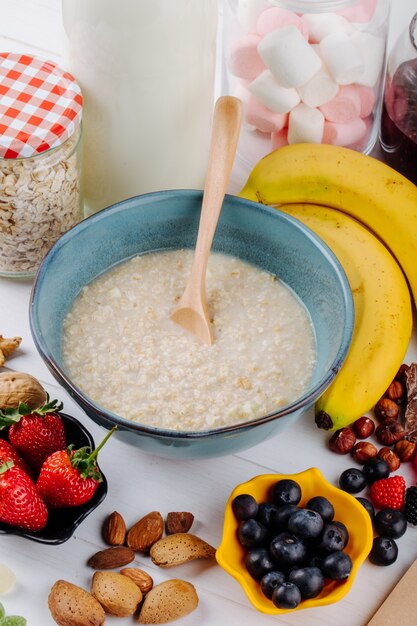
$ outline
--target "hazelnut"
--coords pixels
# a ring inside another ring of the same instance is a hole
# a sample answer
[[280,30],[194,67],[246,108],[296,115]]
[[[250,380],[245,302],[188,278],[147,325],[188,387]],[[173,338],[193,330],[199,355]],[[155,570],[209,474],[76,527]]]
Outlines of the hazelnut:
[[336,431],[335,431],[329,441],[329,449],[338,454],[346,454],[350,452],[356,442],[356,438],[354,433],[352,429],[348,427],[345,427]]
[[362,441],[355,444],[351,452],[354,460],[360,464],[364,464],[371,459],[377,457],[377,448],[371,443]]
[[404,428],[402,427],[400,423],[393,419],[386,420],[377,427],[375,433],[380,443],[381,443],[385,446],[392,446],[398,441],[404,438],[405,434]]
[[383,460],[388,465],[390,473],[396,471],[400,466],[400,460],[396,453],[388,447],[384,447],[379,450],[377,455],[379,459]]
[[394,380],[399,381],[403,383],[405,382],[405,377],[409,367],[407,364],[403,363],[400,367],[396,375],[395,376]]
[[402,382],[394,380],[390,385],[385,393],[385,397],[393,401],[398,404],[400,404],[404,401],[406,393],[405,392],[405,388]]
[[366,416],[362,416],[354,422],[352,427],[355,434],[357,438],[361,439],[365,439],[373,434],[375,428],[375,424],[372,419]]
[[399,408],[397,403],[390,399],[385,397],[380,399],[377,403],[374,408],[374,414],[380,421],[384,421],[389,419],[397,420],[399,413]]
[[399,458],[401,462],[407,462],[412,460],[416,454],[417,448],[416,444],[406,439],[402,439],[396,443],[393,449]]

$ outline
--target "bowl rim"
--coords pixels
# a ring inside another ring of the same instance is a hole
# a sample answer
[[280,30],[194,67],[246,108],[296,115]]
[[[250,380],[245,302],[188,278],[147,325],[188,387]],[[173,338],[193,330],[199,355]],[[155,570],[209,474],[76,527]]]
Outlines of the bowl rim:
[[297,219],[272,207],[264,205],[229,194],[225,194],[225,201],[249,206],[261,213],[266,213],[276,219],[282,219],[291,224],[313,242],[333,268],[339,279],[342,291],[346,318],[338,350],[326,373],[319,382],[294,401],[281,409],[251,420],[215,428],[195,431],[190,430],[184,431],[156,427],[128,420],[106,409],[95,402],[73,383],[48,350],[43,347],[43,335],[36,314],[37,295],[49,261],[66,242],[72,237],[74,232],[86,230],[92,224],[103,219],[110,214],[121,212],[131,204],[153,202],[179,195],[202,198],[203,191],[191,189],[176,189],[152,192],[131,197],[107,207],[87,217],[64,233],[50,249],[43,259],[39,267],[32,286],[29,303],[29,325],[34,343],[41,357],[52,374],[86,411],[98,415],[110,425],[117,424],[119,430],[139,432],[144,435],[178,440],[199,439],[222,434],[231,434],[258,426],[299,411],[312,404],[328,387],[339,371],[345,359],[350,346],[354,324],[354,307],[352,294],[346,274],[340,262],[330,248],[314,231]]
[[[303,471],[291,474],[278,473],[257,475],[247,481],[236,486],[231,493],[225,505],[222,538],[215,555],[217,563],[240,584],[251,604],[260,612],[272,615],[283,614],[305,609],[328,605],[337,602],[347,595],[352,586],[359,568],[367,557],[372,547],[374,535],[371,519],[365,507],[352,495],[340,489],[325,479],[318,467],[311,467]],[[238,542],[236,533],[238,522],[233,513],[231,503],[236,496],[245,493],[253,494],[254,485],[266,487],[281,479],[291,479],[300,483],[308,480],[322,487],[323,492],[316,495],[323,495],[331,500],[330,494],[336,495],[338,500],[344,500],[344,511],[355,511],[355,515],[361,520],[363,537],[363,543],[356,556],[352,561],[352,569],[348,578],[340,583],[334,582],[332,590],[326,595],[304,600],[294,609],[280,609],[260,593],[258,597],[254,592],[254,586],[258,584],[243,567],[239,568],[231,562],[228,556],[230,551],[231,541],[243,551]]]

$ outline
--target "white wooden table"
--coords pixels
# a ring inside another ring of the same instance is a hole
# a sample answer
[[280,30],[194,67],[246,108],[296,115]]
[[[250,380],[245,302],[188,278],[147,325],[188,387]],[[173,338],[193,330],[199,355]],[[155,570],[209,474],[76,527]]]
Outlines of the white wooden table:
[[[328,434],[316,429],[311,411],[284,433],[243,453],[210,460],[174,461],[148,455],[114,438],[102,452],[100,462],[109,482],[109,491],[106,500],[77,530],[71,540],[59,546],[46,546],[11,536],[0,536],[0,563],[5,563],[17,573],[18,584],[13,592],[0,598],[9,613],[25,615],[30,626],[53,626],[47,606],[48,592],[54,582],[61,577],[88,589],[92,572],[86,565],[87,558],[104,546],[100,534],[101,522],[113,509],[121,512],[129,525],[151,510],[159,510],[163,515],[172,510],[189,510],[195,514],[194,532],[215,546],[220,543],[224,505],[233,487],[257,474],[277,471],[293,473],[316,465],[329,481],[336,482],[341,471],[350,465],[349,459],[332,454],[327,448]],[[417,529],[411,527],[399,541],[400,554],[396,563],[389,568],[378,568],[367,562],[362,566],[349,594],[336,605],[289,614],[276,618],[258,613],[252,608],[238,584],[214,563],[195,562],[170,571],[159,570],[145,557],[138,556],[135,565],[148,571],[157,583],[173,576],[190,580],[197,588],[200,599],[199,609],[178,623],[189,625],[212,626],[222,624],[233,626],[279,624],[291,626],[364,626],[393,586],[417,556]],[[61,17],[59,0],[0,0],[0,49],[32,52],[59,61],[61,48]],[[28,321],[28,306],[31,283],[0,279],[0,333],[6,336],[21,335],[23,339],[21,350],[7,363],[11,368],[30,373],[42,382],[52,397],[58,397],[64,401],[65,411],[79,418],[91,431],[98,442],[104,432],[89,420],[52,377],[39,356],[32,341]],[[394,5],[392,19],[391,42],[409,21],[416,8],[416,0],[402,0]],[[412,339],[407,357],[408,362],[417,358],[416,337]],[[133,619],[108,618],[107,623],[133,623]],[[416,479],[409,471],[405,473],[408,484],[415,483]],[[417,623],[417,616],[410,616],[410,626]],[[235,172],[234,185],[238,187],[241,182]]]

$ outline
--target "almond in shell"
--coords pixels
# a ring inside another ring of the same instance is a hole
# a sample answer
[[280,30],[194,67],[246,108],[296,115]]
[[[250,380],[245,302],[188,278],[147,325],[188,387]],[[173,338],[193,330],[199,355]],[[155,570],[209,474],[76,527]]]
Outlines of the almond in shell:
[[87,564],[94,569],[100,570],[103,569],[113,569],[121,567],[128,564],[134,560],[135,554],[131,548],[123,546],[115,546],[103,550],[96,553],[88,560]]
[[183,564],[190,561],[201,558],[213,558],[215,555],[215,549],[209,544],[195,535],[188,533],[176,533],[161,539],[155,543],[150,550],[150,555],[153,562],[160,567],[167,568]]
[[163,536],[164,524],[163,519],[160,513],[156,511],[153,511],[142,518],[132,526],[128,532],[126,540],[128,547],[135,551],[147,553],[153,544],[159,540]]
[[71,583],[64,580],[58,580],[52,587],[48,597],[48,607],[55,622],[60,626],[102,626],[105,621],[105,612],[98,600],[85,590]]
[[161,624],[176,620],[190,613],[198,607],[198,597],[195,589],[193,585],[186,581],[178,579],[171,579],[156,585],[146,596],[139,615],[138,623],[143,624]]
[[153,586],[153,580],[151,576],[146,572],[138,568],[124,568],[120,570],[120,574],[126,576],[132,580],[139,588],[143,594],[147,594]]
[[96,572],[93,576],[91,590],[92,595],[96,598],[103,607],[106,613],[119,617],[127,617],[133,615],[142,599],[142,593],[138,586],[129,578],[120,574],[120,573],[104,571],[105,572]]
[[104,540],[107,544],[115,546],[116,545],[123,545],[125,541],[126,533],[126,525],[124,520],[120,513],[115,511],[106,518],[104,523],[102,532]]

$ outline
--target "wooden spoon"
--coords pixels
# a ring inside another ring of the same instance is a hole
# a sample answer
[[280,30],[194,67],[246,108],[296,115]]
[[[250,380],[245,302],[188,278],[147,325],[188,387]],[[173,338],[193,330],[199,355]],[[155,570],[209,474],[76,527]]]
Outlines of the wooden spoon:
[[172,320],[196,336],[202,342],[208,345],[213,344],[213,334],[207,307],[205,279],[208,259],[219,216],[230,175],[238,142],[241,120],[241,102],[236,98],[229,96],[222,96],[217,100],[214,112],[208,167],[205,184],[197,239],[192,268],[185,290],[171,316]]

